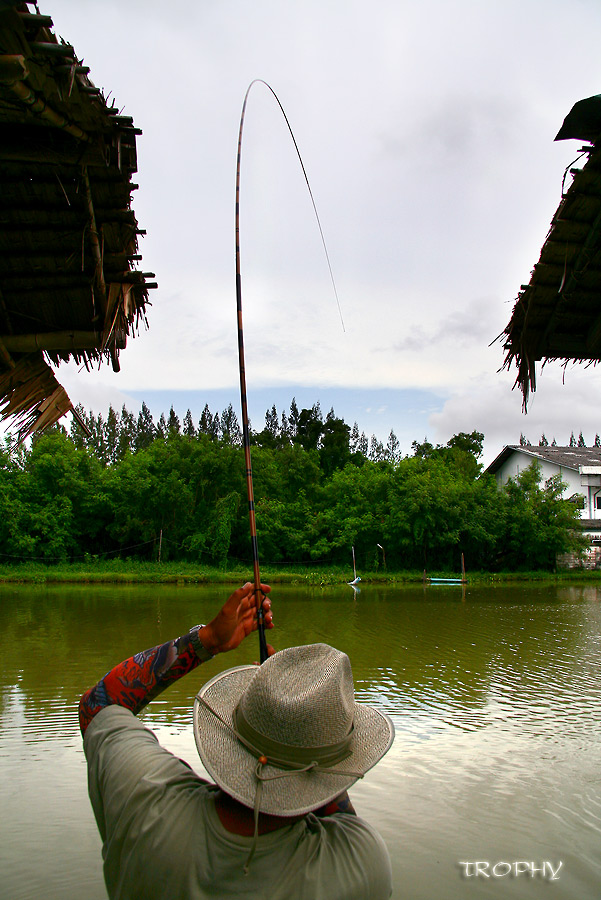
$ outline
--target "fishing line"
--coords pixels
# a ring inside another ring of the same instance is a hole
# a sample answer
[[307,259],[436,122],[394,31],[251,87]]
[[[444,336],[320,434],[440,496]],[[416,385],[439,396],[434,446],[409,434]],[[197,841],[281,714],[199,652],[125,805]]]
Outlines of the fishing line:
[[263,663],[268,657],[267,645],[265,637],[263,605],[264,595],[261,588],[254,496],[250,447],[250,436],[248,414],[243,333],[240,262],[240,224],[239,220],[240,202],[240,177],[243,128],[248,98],[253,85],[259,83],[267,87],[275,99],[284,118],[295,148],[309,193],[318,226],[342,325],[344,331],[344,322],[329,256],[321,223],[305,167],[296,140],[285,111],[277,95],[268,83],[261,79],[255,79],[250,83],[245,95],[240,119],[237,154],[235,206],[235,239],[237,322],[241,403],[245,468],[248,498],[249,519],[253,564],[253,571],[260,652],[260,662]]
[[[287,127],[293,143],[301,168],[308,191],[318,227],[326,261],[343,331],[346,332],[339,298],[329,255],[321,222],[312,190],[304,163],[297,142],[286,113],[281,102],[272,87],[262,79],[254,79],[250,84],[245,95],[241,117],[238,148],[238,160],[236,201],[238,210],[239,190],[239,169],[243,126],[248,97],[254,84],[263,84],[271,93],[278,105]],[[238,229],[236,233],[237,239],[237,252],[239,252],[239,234]]]

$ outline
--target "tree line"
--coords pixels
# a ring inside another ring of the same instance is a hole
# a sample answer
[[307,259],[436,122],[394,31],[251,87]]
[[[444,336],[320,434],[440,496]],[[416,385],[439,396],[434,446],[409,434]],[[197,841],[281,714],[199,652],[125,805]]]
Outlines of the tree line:
[[[290,410],[279,415],[275,407],[267,411],[263,430],[251,432],[256,517],[260,552],[263,563],[298,566],[320,564],[349,566],[353,546],[359,568],[372,570],[385,564],[392,570],[459,570],[461,552],[472,570],[553,569],[557,554],[580,547],[577,505],[562,499],[562,482],[556,477],[543,484],[536,464],[499,490],[494,477],[481,471],[482,433],[456,433],[445,446],[413,441],[410,454],[402,455],[393,431],[386,445],[350,427],[331,410],[324,418],[318,404],[300,411],[293,399]],[[216,565],[251,561],[243,451],[239,423],[231,406],[214,415],[206,406],[197,425],[188,411],[181,424],[173,409],[155,424],[145,403],[137,417],[124,408],[119,415],[110,407],[106,417],[77,410],[85,429],[74,419],[68,432],[61,424],[17,451],[3,450],[0,459],[0,558],[6,562],[38,559],[50,562],[115,557],[145,559],[169,559]]]
[[[77,447],[87,447],[105,464],[113,464],[123,459],[126,453],[146,449],[157,438],[166,439],[180,434],[192,439],[205,437],[232,446],[242,446],[242,432],[237,415],[231,403],[221,412],[212,413],[207,403],[196,425],[189,408],[181,422],[172,405],[168,417],[162,412],[156,424],[147,405],[143,402],[137,418],[124,405],[120,413],[110,406],[105,417],[84,410],[81,405],[76,408],[78,415],[72,422],[70,435]],[[384,460],[394,462],[400,455],[399,442],[392,429],[385,445],[373,434],[368,442],[365,432],[360,432],[356,422],[350,427],[334,414],[333,407],[324,418],[319,402],[308,408],[299,409],[294,397],[288,412],[284,411],[279,415],[275,405],[266,411],[264,427],[256,432],[249,423],[251,445],[275,450],[294,443],[306,450],[318,450],[322,466],[327,470],[341,467],[356,454],[373,461]]]
[[[572,430],[568,445],[570,448],[586,448],[587,446],[582,430],[577,440]],[[553,447],[557,446],[557,442],[554,437],[550,443],[544,432],[538,442],[538,446],[543,447],[551,446]],[[520,446],[533,446],[527,437],[522,433],[520,436]],[[593,444],[593,448],[601,448],[601,436],[596,432]]]

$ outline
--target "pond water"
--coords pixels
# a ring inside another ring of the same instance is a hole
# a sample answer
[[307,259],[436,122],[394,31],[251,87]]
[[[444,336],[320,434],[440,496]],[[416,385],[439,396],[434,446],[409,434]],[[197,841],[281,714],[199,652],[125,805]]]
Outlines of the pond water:
[[[395,720],[396,740],[388,755],[350,792],[357,811],[380,829],[391,853],[396,898],[539,898],[597,900],[601,891],[601,683],[601,588],[431,586],[425,589],[362,586],[360,594],[345,585],[319,590],[276,585],[272,594],[277,629],[269,637],[276,648],[324,640],[350,655],[358,698],[379,705]],[[182,634],[193,624],[208,620],[229,593],[227,587],[151,586],[0,586],[0,900],[105,898],[100,842],[87,796],[86,769],[75,712],[80,694],[114,664],[133,653]],[[238,651],[211,661],[161,695],[142,715],[164,745],[202,773],[191,730],[192,700],[198,686],[222,668],[256,660],[258,651],[254,635]]]

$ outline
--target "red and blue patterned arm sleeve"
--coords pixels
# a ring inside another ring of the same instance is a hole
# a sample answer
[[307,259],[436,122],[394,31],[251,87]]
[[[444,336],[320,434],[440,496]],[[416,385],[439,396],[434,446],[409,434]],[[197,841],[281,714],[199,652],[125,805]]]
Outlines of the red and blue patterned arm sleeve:
[[211,658],[211,654],[204,648],[198,637],[199,626],[195,626],[189,633],[181,637],[137,654],[114,667],[95,685],[82,695],[79,705],[79,723],[83,735],[93,718],[100,710],[110,705],[120,705],[137,714],[153,699],[171,684],[194,669],[202,662]]
[[315,811],[315,815],[323,817],[335,814],[341,812],[356,815],[356,812],[349,797],[348,792],[344,791],[343,793],[326,805]]

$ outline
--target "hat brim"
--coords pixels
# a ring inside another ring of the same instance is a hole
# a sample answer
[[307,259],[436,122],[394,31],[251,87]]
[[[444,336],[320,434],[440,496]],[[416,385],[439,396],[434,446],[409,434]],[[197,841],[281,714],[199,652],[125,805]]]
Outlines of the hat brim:
[[[335,765],[336,775],[321,771],[296,773],[263,782],[260,810],[265,813],[283,816],[303,815],[328,803],[349,787],[378,762],[391,746],[394,738],[394,725],[389,717],[373,707],[360,703],[355,703],[354,727],[349,756]],[[194,735],[200,757],[208,773],[224,791],[246,806],[254,807],[257,783],[255,774],[257,760],[238,739],[198,698],[202,697],[233,729],[233,712],[243,693],[258,670],[255,665],[234,667],[217,675],[200,688],[194,705]],[[283,771],[268,764],[262,769],[265,776],[275,775]]]

